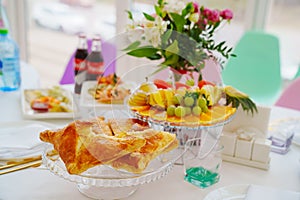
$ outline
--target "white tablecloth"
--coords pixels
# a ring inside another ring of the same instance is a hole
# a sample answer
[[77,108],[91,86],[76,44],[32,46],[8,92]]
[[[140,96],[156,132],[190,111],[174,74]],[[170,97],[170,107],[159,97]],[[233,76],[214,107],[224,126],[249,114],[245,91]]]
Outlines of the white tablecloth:
[[[300,146],[292,145],[291,149],[286,155],[282,155],[274,153],[270,154],[271,158],[270,169],[267,171],[226,162],[223,162],[221,173],[221,178],[220,182],[206,189],[200,189],[188,183],[183,180],[183,170],[182,166],[176,165],[172,171],[165,177],[152,183],[141,185],[135,194],[127,198],[133,200],[146,200],[151,199],[164,200],[168,199],[179,200],[183,199],[194,200],[202,200],[209,192],[221,187],[236,184],[254,184],[267,186],[278,189],[282,189],[300,192]],[[27,199],[35,200],[48,199],[70,199],[74,200],[81,199],[88,199],[79,192],[75,183],[71,182],[59,177],[44,169],[32,168],[8,174],[0,175],[0,199],[6,200]],[[0,103],[2,106],[2,111],[0,115],[0,121],[14,121],[23,120],[20,110],[20,91],[5,94],[1,94]],[[273,107],[271,113],[271,122],[276,119],[280,119],[290,117],[300,117],[300,112],[283,108]],[[67,123],[69,120],[46,120],[46,121],[60,126]]]

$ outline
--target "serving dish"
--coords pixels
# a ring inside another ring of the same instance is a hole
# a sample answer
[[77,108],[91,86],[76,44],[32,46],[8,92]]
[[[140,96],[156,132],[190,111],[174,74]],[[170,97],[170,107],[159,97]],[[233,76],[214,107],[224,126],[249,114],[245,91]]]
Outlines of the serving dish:
[[[27,89],[23,90],[21,94],[21,98],[22,114],[25,119],[51,119],[70,118],[74,118],[78,116],[79,112],[78,108],[76,104],[73,100],[73,96],[71,91],[64,89],[58,86],[52,88],[31,89]],[[38,111],[33,109],[32,106],[32,102],[37,99],[41,97],[52,97],[52,95],[58,95],[60,99],[64,99],[64,102],[59,102],[61,103],[57,104],[58,108],[57,110],[53,109],[54,110],[44,110]],[[56,94],[50,94],[52,93],[50,92],[54,93]]]
[[[107,110],[116,109],[124,109],[124,101],[109,102],[105,103],[100,101],[99,99],[94,99],[96,98],[92,95],[94,94],[97,86],[97,81],[85,81],[83,84],[79,103],[81,108],[98,108]],[[128,90],[132,91],[135,89],[136,85],[134,82],[126,81],[119,85],[118,87],[121,87]],[[125,100],[126,96],[124,99]]]
[[99,165],[88,170],[79,175],[72,175],[68,173],[63,162],[59,156],[55,157],[46,155],[48,154],[46,153],[53,150],[53,145],[47,144],[42,156],[44,165],[54,174],[67,180],[73,182],[77,183],[78,190],[83,194],[91,198],[98,199],[118,199],[127,197],[133,194],[137,190],[139,186],[155,181],[165,176],[171,171],[176,160],[178,160],[183,153],[175,149],[168,153],[162,154],[150,162],[147,168],[140,174],[136,174],[123,170],[117,170],[113,168],[108,165]]

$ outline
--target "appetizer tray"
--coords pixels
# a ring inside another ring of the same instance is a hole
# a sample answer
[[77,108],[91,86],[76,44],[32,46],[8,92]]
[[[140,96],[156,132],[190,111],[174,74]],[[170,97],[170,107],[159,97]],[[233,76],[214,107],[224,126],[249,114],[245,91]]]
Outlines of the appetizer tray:
[[[129,96],[125,96],[123,100],[119,101],[113,101],[102,102],[101,99],[96,99],[93,95],[96,93],[97,81],[87,81],[83,83],[83,84],[79,103],[81,108],[99,108],[108,110],[115,109],[123,109],[125,108],[124,103],[125,99]],[[135,90],[136,85],[134,82],[127,81],[117,86],[131,91]]]
[[[58,86],[57,87],[51,88],[31,89],[27,89],[23,90],[21,94],[21,98],[22,114],[25,119],[45,119],[74,118],[78,116],[79,112],[73,98],[72,92],[64,89]],[[53,108],[46,110],[36,110],[32,108],[32,102],[38,99],[51,97],[55,96],[54,99],[58,100]]]

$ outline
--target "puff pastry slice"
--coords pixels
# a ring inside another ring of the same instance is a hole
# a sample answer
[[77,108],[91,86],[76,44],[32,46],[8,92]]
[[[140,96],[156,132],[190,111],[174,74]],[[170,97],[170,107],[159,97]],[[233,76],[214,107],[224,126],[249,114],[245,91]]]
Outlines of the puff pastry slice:
[[114,137],[108,125],[101,119],[93,119],[91,120],[77,120],[71,123],[64,128],[55,131],[47,130],[40,133],[40,138],[42,141],[52,143],[58,152],[66,167],[68,172],[71,174],[79,174],[90,168],[100,164],[109,163],[123,156],[139,149],[146,144],[145,138],[128,135],[121,138]]

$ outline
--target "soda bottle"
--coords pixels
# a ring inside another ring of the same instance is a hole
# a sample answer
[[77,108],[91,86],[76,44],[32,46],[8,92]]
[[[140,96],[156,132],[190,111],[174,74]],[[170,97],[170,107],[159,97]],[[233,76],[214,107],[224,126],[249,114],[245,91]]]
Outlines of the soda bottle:
[[92,43],[92,50],[90,54],[88,55],[87,60],[87,80],[97,80],[99,76],[102,76],[104,71],[103,56],[102,57],[101,46],[101,40],[99,36],[97,36],[93,38]]
[[0,86],[0,90],[5,91],[11,91],[19,89],[21,82],[20,70],[20,66],[19,49],[15,41],[8,36],[8,30],[6,29],[0,29],[0,63],[1,69],[0,76],[1,80],[0,81],[1,85]]
[[74,90],[75,94],[80,94],[81,92],[82,85],[86,78],[86,58],[88,55],[87,38],[85,34],[80,34],[79,36],[78,45],[75,53],[74,60],[74,64],[75,82],[75,86]]

